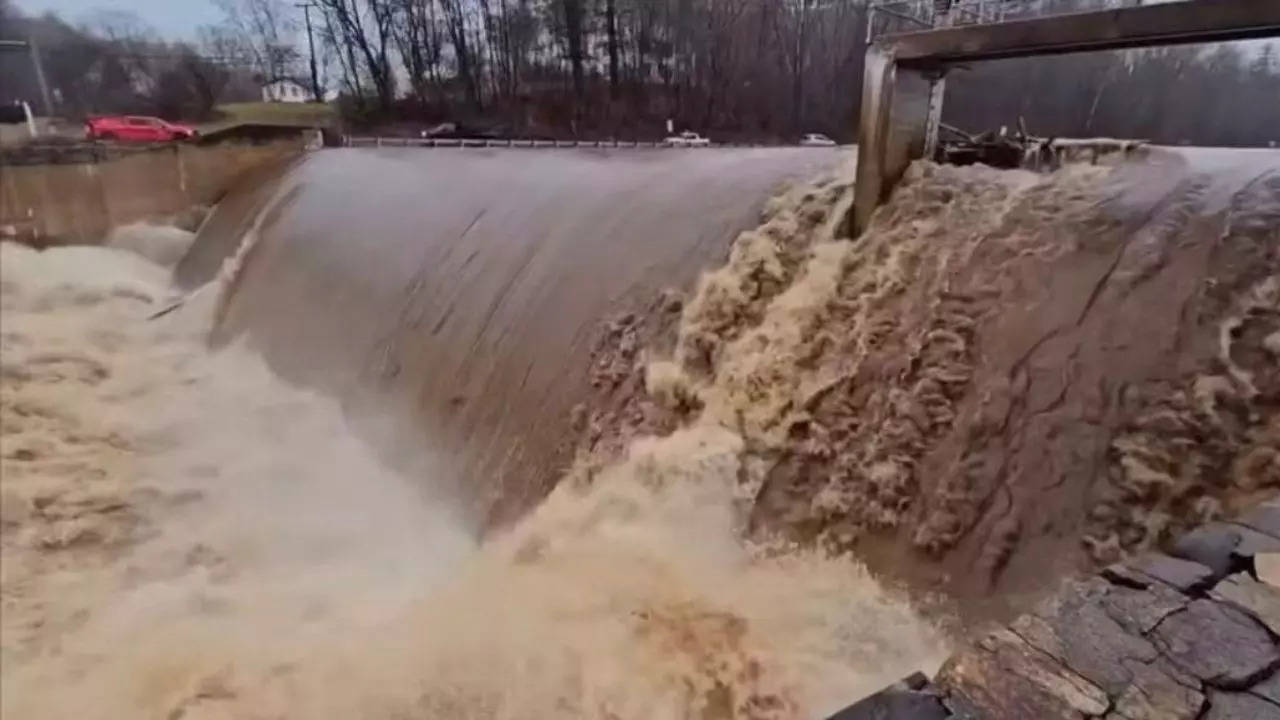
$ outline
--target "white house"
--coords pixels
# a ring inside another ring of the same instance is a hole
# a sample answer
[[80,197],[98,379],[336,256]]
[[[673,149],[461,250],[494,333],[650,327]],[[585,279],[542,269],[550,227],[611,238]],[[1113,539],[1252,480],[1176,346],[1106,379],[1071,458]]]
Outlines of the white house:
[[293,80],[287,79],[282,79],[269,83],[263,84],[261,88],[263,102],[278,102],[301,103],[311,100],[311,91],[303,85]]

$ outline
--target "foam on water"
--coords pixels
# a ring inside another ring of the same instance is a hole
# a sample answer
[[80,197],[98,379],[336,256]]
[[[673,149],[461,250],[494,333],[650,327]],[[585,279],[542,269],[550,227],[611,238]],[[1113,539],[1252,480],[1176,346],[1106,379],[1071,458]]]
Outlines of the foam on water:
[[336,402],[279,381],[256,355],[238,344],[210,353],[204,339],[221,295],[217,288],[193,294],[173,312],[153,317],[175,301],[164,270],[128,252],[103,248],[61,248],[39,252],[6,243],[0,249],[3,290],[2,384],[3,453],[3,712],[14,718],[416,717],[429,718],[782,718],[819,716],[916,668],[932,669],[944,654],[941,638],[902,598],[881,589],[858,564],[807,552],[754,548],[740,542],[741,521],[733,502],[743,441],[728,429],[706,426],[634,442],[625,460],[602,471],[591,484],[565,483],[514,528],[479,545],[446,497],[432,496],[434,457],[412,458],[421,474],[411,479],[391,471],[349,432]]

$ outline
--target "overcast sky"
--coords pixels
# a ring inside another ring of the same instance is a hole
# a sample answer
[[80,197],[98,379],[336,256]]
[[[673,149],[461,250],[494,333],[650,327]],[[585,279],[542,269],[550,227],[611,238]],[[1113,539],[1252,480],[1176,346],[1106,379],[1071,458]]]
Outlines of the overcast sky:
[[[166,40],[195,40],[197,26],[219,23],[222,15],[212,0],[11,0],[12,4],[28,14],[37,15],[49,11],[57,12],[63,19],[75,24],[90,17],[98,10],[115,10],[132,12],[154,29]],[[1186,0],[1146,0],[1147,4],[1181,1]],[[1252,47],[1259,47],[1264,40],[1248,43]],[[1277,0],[1258,0],[1258,2],[1273,2]]]
[[167,40],[194,40],[197,26],[218,23],[221,17],[220,12],[211,0],[11,0],[11,3],[27,14],[38,15],[48,11],[53,11],[74,25],[89,17],[97,10],[112,10],[133,12]]

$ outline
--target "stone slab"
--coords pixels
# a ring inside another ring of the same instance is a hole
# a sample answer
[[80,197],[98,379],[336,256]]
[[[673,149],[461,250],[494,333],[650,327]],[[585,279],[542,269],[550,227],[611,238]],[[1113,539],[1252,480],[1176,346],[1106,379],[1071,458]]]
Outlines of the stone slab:
[[1108,614],[1129,633],[1144,637],[1169,615],[1185,607],[1191,599],[1171,587],[1155,582],[1145,591],[1117,586],[1112,587],[1102,602]]
[[1274,587],[1280,588],[1280,552],[1267,552],[1265,553],[1260,553],[1254,556],[1254,565],[1257,576],[1260,580]]
[[1248,613],[1268,628],[1273,634],[1280,635],[1280,590],[1256,580],[1243,572],[1226,578],[1217,584],[1209,593],[1210,597],[1229,604]]
[[1049,602],[1043,604],[1033,613],[1043,624],[1025,616],[1012,624],[1012,629],[1027,642],[1050,655],[1110,694],[1117,693],[1130,682],[1130,674],[1121,661],[1128,659],[1150,662],[1157,657],[1157,649],[1139,634],[1131,634],[1109,613],[1106,604],[1111,593],[1120,589],[1096,578],[1091,580],[1066,586]]
[[1280,720],[1280,706],[1271,703],[1256,696],[1245,693],[1215,692],[1210,694],[1210,708],[1204,716],[1204,720]]
[[1152,578],[1137,571],[1125,563],[1121,562],[1108,566],[1101,571],[1101,576],[1113,584],[1138,590],[1145,590],[1154,582]]
[[1280,651],[1260,624],[1238,610],[1210,600],[1193,600],[1186,608],[1167,617],[1152,633],[1152,639],[1164,655],[1178,668],[1215,687],[1226,689],[1242,689],[1267,676],[1280,664]]
[[935,692],[925,691],[929,684],[929,678],[922,673],[916,672],[872,695],[830,716],[827,720],[948,720],[952,715]]
[[1033,647],[1009,630],[998,630],[978,645],[957,653],[939,671],[936,684],[955,701],[955,705],[984,718],[1036,718],[1040,720],[1075,720],[1104,713],[1109,707],[1109,701],[1102,689],[1065,667],[1056,659]]
[[1128,562],[1132,568],[1142,574],[1162,582],[1182,592],[1194,592],[1209,587],[1215,580],[1215,570],[1199,562],[1158,553],[1148,553]]
[[1231,523],[1214,523],[1213,526],[1222,525],[1241,535],[1241,541],[1234,551],[1236,555],[1246,558],[1250,558],[1260,553],[1275,552],[1280,552],[1280,541],[1269,534],[1263,533],[1247,526]]
[[830,717],[829,720],[948,720],[951,716],[950,711],[943,705],[938,696],[931,693],[911,690],[890,688],[868,697]]
[[1176,669],[1161,662],[1149,663],[1126,661],[1133,679],[1132,684],[1121,692],[1115,702],[1113,711],[1108,717],[1127,720],[1195,720],[1205,704],[1205,696],[1195,689],[1184,684],[1185,680]]
[[1261,681],[1250,688],[1249,692],[1268,700],[1280,706],[1280,672],[1276,672],[1266,679]]
[[1214,523],[1189,532],[1174,543],[1170,550],[1169,554],[1174,557],[1195,562],[1211,569],[1215,578],[1220,578],[1230,573],[1234,567],[1233,556],[1242,539],[1241,531],[1221,523]]
[[1280,540],[1280,505],[1268,503],[1261,505],[1233,521],[1237,524],[1245,526]]

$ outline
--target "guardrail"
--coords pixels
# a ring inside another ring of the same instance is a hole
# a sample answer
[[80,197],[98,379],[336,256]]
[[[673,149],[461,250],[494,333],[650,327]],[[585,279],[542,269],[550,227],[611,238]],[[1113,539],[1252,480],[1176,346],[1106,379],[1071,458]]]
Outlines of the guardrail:
[[761,143],[712,143],[708,145],[688,146],[669,144],[662,141],[618,141],[540,140],[461,138],[417,138],[362,136],[345,136],[344,145],[350,147],[429,147],[502,148],[537,148],[541,149],[560,148],[677,148],[681,149],[715,147],[775,147],[787,145],[772,145]]

